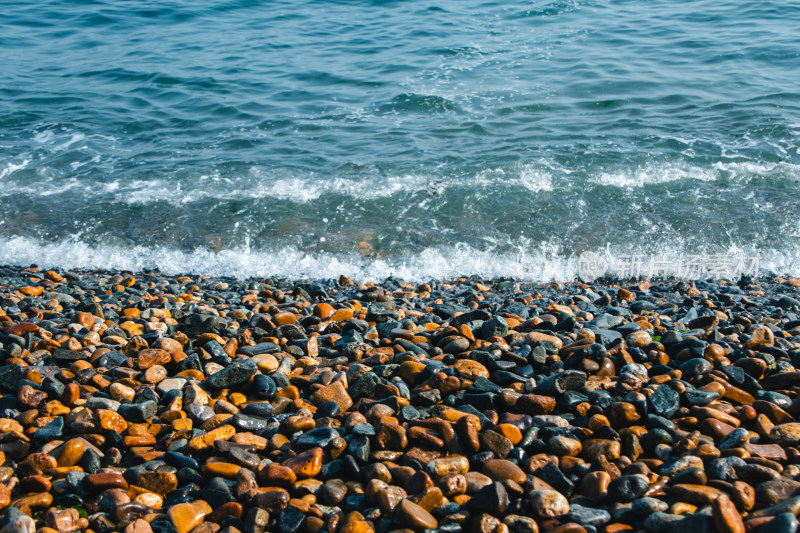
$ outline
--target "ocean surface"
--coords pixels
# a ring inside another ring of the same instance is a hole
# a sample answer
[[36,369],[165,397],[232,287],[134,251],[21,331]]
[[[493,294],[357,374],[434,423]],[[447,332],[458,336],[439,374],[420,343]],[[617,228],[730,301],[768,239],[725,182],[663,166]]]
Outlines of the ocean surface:
[[377,280],[390,276],[416,280],[465,275],[541,280],[569,279],[579,274],[581,254],[592,253],[613,267],[620,258],[657,259],[677,272],[689,258],[751,258],[762,272],[800,275],[800,1],[668,0],[561,1],[377,0],[208,1],[43,0],[0,4],[0,264],[74,268],[153,269],[235,276],[351,277]]

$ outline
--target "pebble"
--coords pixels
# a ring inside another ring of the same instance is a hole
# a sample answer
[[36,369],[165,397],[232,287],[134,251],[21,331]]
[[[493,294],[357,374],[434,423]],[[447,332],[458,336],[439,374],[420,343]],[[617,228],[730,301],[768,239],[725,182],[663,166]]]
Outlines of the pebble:
[[554,490],[535,490],[530,493],[531,506],[535,515],[542,518],[548,518],[564,516],[569,512],[570,508],[569,501],[560,493]]
[[735,505],[727,495],[721,494],[711,502],[712,514],[713,521],[716,528],[720,533],[745,533],[745,528],[744,523]]
[[202,500],[198,500],[193,502],[181,503],[172,506],[168,511],[168,516],[177,533],[187,533],[193,530],[196,526],[202,522],[204,517],[209,514],[212,510],[208,503]]
[[800,423],[791,422],[774,426],[771,430],[769,434],[770,439],[781,446],[794,446],[800,443]]
[[510,480],[521,485],[527,481],[527,477],[524,471],[517,465],[510,461],[502,459],[491,459],[483,464],[483,473],[495,481],[503,481]]
[[426,510],[422,507],[414,503],[408,499],[403,499],[396,508],[396,513],[399,518],[399,522],[415,530],[429,529],[436,528],[438,524],[437,520]]
[[797,529],[800,426],[800,404],[792,392],[800,383],[800,323],[793,303],[800,283],[790,279],[746,280],[736,284],[666,280],[616,286],[451,280],[416,285],[397,280],[368,284],[273,279],[238,281],[147,273],[82,272],[60,274],[0,266],[0,515],[0,530],[193,533],[242,532],[316,533],[325,529],[351,533],[434,530],[438,533],[536,533],[540,531],[749,531],[759,526],[777,532]]

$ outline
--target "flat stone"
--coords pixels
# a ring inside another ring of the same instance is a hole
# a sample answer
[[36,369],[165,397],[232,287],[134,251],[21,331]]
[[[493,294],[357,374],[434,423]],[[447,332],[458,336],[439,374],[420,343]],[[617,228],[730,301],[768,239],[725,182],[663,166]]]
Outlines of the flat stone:
[[506,437],[494,431],[488,430],[479,434],[479,441],[482,449],[488,450],[493,452],[495,456],[502,459],[506,457],[514,447],[513,443]]
[[630,502],[642,497],[649,488],[649,483],[647,479],[640,475],[624,475],[614,479],[609,483],[608,490],[608,498],[613,501]]
[[310,398],[315,405],[319,405],[327,401],[332,401],[339,405],[341,412],[347,412],[353,404],[352,400],[344,386],[339,380],[330,385],[317,390]]
[[578,523],[578,524],[599,527],[611,521],[611,514],[607,511],[603,509],[598,509],[573,503],[569,506],[569,511],[566,516],[566,520]]
[[408,499],[403,499],[396,509],[396,516],[399,523],[416,530],[437,528],[438,524],[437,520],[430,513],[420,506],[412,502]]
[[60,533],[70,533],[81,529],[81,520],[77,509],[72,508],[68,509],[60,510],[51,509],[45,516],[45,524],[49,527],[55,529]]
[[711,505],[716,499],[726,494],[720,490],[709,486],[689,484],[678,484],[668,487],[668,493],[681,501],[687,502],[699,505]]
[[604,498],[607,494],[609,485],[611,481],[611,477],[606,471],[593,471],[584,475],[581,481],[580,492],[584,495],[594,500],[598,501]]
[[307,478],[316,476],[319,473],[322,466],[323,452],[323,448],[317,447],[310,450],[303,452],[292,458],[283,461],[282,466],[286,467],[292,470],[298,478]]
[[713,500],[711,504],[712,512],[712,518],[718,532],[723,533],[745,533],[745,527],[742,519],[736,507],[727,495],[723,494]]
[[502,459],[492,459],[483,464],[482,471],[490,478],[495,481],[503,481],[510,480],[521,485],[527,481],[527,477],[523,470],[517,465],[510,461]]
[[212,510],[208,503],[203,500],[199,500],[189,503],[179,503],[169,508],[167,512],[169,518],[178,533],[189,533],[192,529],[203,521],[204,517],[212,512]]
[[165,365],[171,362],[171,358],[170,353],[165,350],[159,349],[144,349],[139,352],[137,356],[137,365],[140,370],[146,370],[156,365]]
[[484,365],[471,359],[461,359],[456,362],[454,366],[456,373],[459,377],[473,381],[479,377],[489,379],[489,372]]
[[236,387],[243,384],[251,379],[259,371],[256,363],[252,360],[248,358],[242,358],[235,360],[232,364],[213,374],[207,378],[204,382],[208,386],[219,389]]
[[671,418],[680,406],[680,395],[676,391],[662,383],[647,400],[648,406],[653,412],[658,414],[667,418]]
[[774,426],[770,432],[770,439],[774,442],[783,446],[795,446],[800,443],[800,423],[795,422],[791,422]]
[[405,428],[397,423],[391,422],[384,422],[379,425],[377,429],[375,441],[379,449],[388,450],[404,450],[408,444],[408,440]]
[[119,406],[118,413],[126,420],[133,422],[142,423],[155,416],[157,412],[158,405],[153,401],[148,400],[140,403],[124,404]]
[[570,509],[570,505],[566,498],[558,492],[553,490],[535,490],[530,493],[531,506],[535,515],[542,518],[547,518],[560,517],[566,515]]
[[786,512],[778,515],[773,518],[762,527],[761,531],[772,533],[796,533],[798,529],[798,521],[796,517],[790,513]]
[[582,390],[587,380],[587,373],[576,370],[564,370],[546,378],[537,384],[536,390],[537,394],[550,395],[559,395],[571,390]]
[[179,484],[176,476],[174,473],[166,472],[144,472],[139,478],[138,485],[152,492],[165,496],[175,490]]
[[454,474],[466,474],[469,470],[469,462],[467,457],[456,455],[435,459],[426,464],[426,470],[429,474],[441,477]]
[[57,458],[58,466],[65,467],[76,465],[81,459],[86,449],[87,442],[83,439],[78,438],[74,438],[65,442],[54,454]]
[[549,449],[556,455],[577,456],[582,452],[582,446],[580,440],[571,438],[561,435],[557,435],[550,438],[547,443]]
[[520,412],[534,416],[536,415],[549,414],[554,411],[556,404],[555,398],[548,396],[532,394],[523,394],[516,400],[515,409]]
[[118,473],[98,473],[96,474],[89,474],[84,477],[84,484],[86,485],[96,492],[100,492],[112,488],[117,488],[128,489],[128,483],[122,475]]
[[791,496],[800,486],[800,482],[791,479],[782,478],[778,479],[774,479],[759,483],[755,490],[756,498],[760,505],[767,506],[778,504]]
[[135,520],[126,526],[122,533],[152,533],[153,531],[150,525],[150,523],[145,520],[140,518]]

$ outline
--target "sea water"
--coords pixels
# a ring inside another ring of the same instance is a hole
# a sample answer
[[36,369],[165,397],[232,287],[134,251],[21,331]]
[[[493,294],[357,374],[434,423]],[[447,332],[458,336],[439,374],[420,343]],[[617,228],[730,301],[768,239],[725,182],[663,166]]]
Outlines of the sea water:
[[2,2],[0,21],[0,264],[72,268],[159,269],[165,273],[192,272],[234,276],[281,276],[425,279],[465,275],[541,280],[568,279],[580,274],[580,258],[590,252],[608,262],[631,257],[677,265],[688,258],[752,258],[760,272],[800,275],[800,3],[794,1],[552,1],[378,0],[206,1],[43,0],[35,2]]

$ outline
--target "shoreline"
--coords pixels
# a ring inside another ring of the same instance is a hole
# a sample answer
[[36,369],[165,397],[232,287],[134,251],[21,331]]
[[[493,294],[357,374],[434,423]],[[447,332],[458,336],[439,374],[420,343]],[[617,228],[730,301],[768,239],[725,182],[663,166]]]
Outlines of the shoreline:
[[657,532],[699,527],[721,531],[755,531],[791,522],[800,508],[800,423],[794,422],[800,411],[800,281],[793,278],[744,278],[736,282],[691,282],[674,279],[536,283],[470,278],[414,284],[391,279],[362,285],[348,280],[237,279],[103,271],[66,272],[0,266],[0,453],[0,527],[46,531],[207,532],[355,533],[432,530],[443,533],[516,533],[644,530]]

